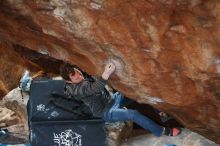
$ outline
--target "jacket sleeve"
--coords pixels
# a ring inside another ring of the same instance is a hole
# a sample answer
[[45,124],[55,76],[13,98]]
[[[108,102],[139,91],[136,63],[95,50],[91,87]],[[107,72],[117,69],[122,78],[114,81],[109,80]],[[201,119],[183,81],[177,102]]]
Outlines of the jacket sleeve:
[[71,92],[73,93],[73,94],[78,96],[79,97],[84,97],[89,96],[95,93],[100,92],[102,91],[107,83],[107,80],[101,79],[103,78],[99,78],[94,81],[95,82],[84,81],[81,83],[77,84],[74,88],[73,90],[73,87]]

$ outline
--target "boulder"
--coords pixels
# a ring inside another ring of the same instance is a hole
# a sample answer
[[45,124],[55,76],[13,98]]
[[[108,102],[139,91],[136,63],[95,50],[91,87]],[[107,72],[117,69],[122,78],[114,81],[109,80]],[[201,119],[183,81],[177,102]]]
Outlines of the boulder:
[[[10,56],[10,51],[20,57],[13,57],[10,66],[16,66],[17,69],[6,66],[4,70],[8,70],[0,82],[0,90],[4,95],[14,86],[20,73],[25,66],[31,67],[30,63],[36,67],[45,70],[49,68],[51,72],[58,72],[57,67],[48,65],[50,58],[75,64],[90,74],[100,75],[106,62],[113,62],[117,65],[117,70],[110,80],[112,86],[127,96],[141,103],[148,104],[168,113],[173,116],[182,124],[189,129],[202,135],[220,144],[220,116],[219,112],[220,106],[220,79],[219,75],[220,71],[220,42],[219,44],[220,31],[219,27],[220,21],[220,0],[214,0],[210,1],[202,0],[137,0],[133,1],[121,0],[61,0],[1,0],[0,5],[0,45],[9,44],[3,48],[1,55]],[[7,63],[7,59],[2,59],[1,64],[2,66]],[[22,63],[21,58],[25,63]]]

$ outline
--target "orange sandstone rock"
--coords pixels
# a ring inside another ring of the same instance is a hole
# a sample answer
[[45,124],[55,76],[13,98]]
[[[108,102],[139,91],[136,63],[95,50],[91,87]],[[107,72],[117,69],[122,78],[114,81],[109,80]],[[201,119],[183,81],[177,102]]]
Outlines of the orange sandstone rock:
[[[139,0],[132,1],[119,0],[113,0],[109,1],[105,0],[49,0],[18,0],[14,1],[10,0],[1,0],[0,5],[0,38],[14,45],[18,45],[48,56],[70,62],[77,65],[90,74],[100,75],[106,62],[111,61],[115,62],[117,69],[115,75],[110,79],[110,83],[117,89],[130,98],[142,103],[150,104],[172,115],[180,121],[184,126],[217,142],[220,143],[220,112],[220,94],[219,90],[220,84],[220,49],[219,51],[220,44],[219,40],[220,34],[220,2],[217,0],[208,1],[202,0]],[[9,89],[1,86],[1,90],[5,92]],[[10,83],[2,82],[3,86]],[[9,53],[3,51],[1,55]],[[54,67],[54,72],[58,69]],[[8,69],[9,72],[14,70]]]

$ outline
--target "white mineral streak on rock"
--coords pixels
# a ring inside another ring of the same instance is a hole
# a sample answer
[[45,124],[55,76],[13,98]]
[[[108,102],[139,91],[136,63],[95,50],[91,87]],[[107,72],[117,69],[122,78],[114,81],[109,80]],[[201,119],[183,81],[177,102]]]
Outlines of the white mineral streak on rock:
[[156,27],[150,24],[147,24],[147,30],[146,30],[150,37],[151,37],[153,44],[152,48],[153,50],[152,51],[154,55],[155,58],[157,58],[158,54],[160,51],[161,50],[159,40],[158,32]]
[[94,9],[98,10],[101,9],[102,6],[99,4],[92,2],[91,1],[90,6],[93,10]]
[[68,2],[65,2],[54,0],[50,2],[52,3],[51,4],[57,8],[53,10],[53,15],[62,22],[66,30],[72,33],[78,37],[83,38],[91,39],[92,37],[90,31],[90,27],[93,23],[93,22],[89,15],[88,16],[86,10],[81,7],[70,7]]
[[216,63],[216,69],[217,73],[220,73],[220,59],[216,59],[214,62],[215,65]]
[[157,103],[162,103],[165,101],[159,98],[160,97],[148,96],[144,96],[142,97],[138,100],[138,102],[143,103],[148,103],[152,105],[159,104]]

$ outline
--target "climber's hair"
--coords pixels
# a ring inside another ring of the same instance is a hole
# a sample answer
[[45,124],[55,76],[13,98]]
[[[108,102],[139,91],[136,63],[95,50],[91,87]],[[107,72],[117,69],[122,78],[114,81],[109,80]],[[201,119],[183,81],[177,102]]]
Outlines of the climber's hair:
[[76,68],[78,67],[69,63],[63,63],[62,65],[61,63],[59,70],[60,74],[62,77],[64,79],[68,81],[70,81],[69,75],[72,74],[74,75],[75,73],[75,68]]

